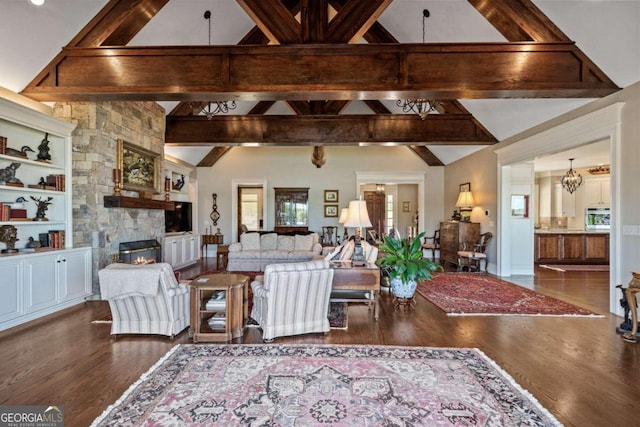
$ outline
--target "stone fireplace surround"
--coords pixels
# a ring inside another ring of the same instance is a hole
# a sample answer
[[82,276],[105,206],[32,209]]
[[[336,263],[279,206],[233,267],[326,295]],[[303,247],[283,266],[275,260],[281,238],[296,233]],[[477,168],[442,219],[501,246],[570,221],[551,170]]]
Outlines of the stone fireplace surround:
[[122,139],[164,156],[165,111],[156,102],[119,101],[115,102],[78,102],[56,103],[53,110],[53,116],[77,125],[72,137],[72,213],[74,246],[90,246],[92,250],[92,290],[95,295],[99,294],[98,270],[113,262],[113,257],[118,255],[120,242],[154,239],[162,243],[164,236],[164,211],[156,209],[116,208],[104,208],[103,196],[113,194],[112,171],[117,162],[117,140]]

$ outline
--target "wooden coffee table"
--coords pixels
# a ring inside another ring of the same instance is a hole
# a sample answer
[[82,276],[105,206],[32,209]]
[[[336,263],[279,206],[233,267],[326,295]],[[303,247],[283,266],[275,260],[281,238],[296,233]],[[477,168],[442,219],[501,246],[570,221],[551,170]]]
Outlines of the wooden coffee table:
[[352,266],[351,261],[331,261],[331,266],[334,270],[334,275],[332,287],[332,292],[330,300],[334,302],[368,302],[373,307],[375,321],[379,318],[379,301],[378,301],[380,289],[380,268],[374,263],[368,263],[363,266]]
[[[190,323],[189,336],[195,342],[226,342],[236,338],[242,338],[244,329],[248,318],[248,289],[249,277],[244,275],[231,273],[222,273],[200,276],[189,283],[191,289],[190,298]],[[207,309],[206,304],[216,292],[224,292],[224,300],[218,307]],[[211,327],[208,320],[213,317],[223,319],[215,326]]]

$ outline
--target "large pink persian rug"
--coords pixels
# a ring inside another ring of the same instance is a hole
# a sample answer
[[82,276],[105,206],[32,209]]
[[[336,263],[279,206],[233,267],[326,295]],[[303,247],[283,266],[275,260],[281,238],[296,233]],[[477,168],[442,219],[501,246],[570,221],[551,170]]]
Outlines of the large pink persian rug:
[[187,425],[216,426],[447,426],[555,426],[561,424],[506,373],[478,349],[429,348],[378,346],[272,345],[177,345],[95,421],[92,426],[183,426]]
[[545,295],[490,275],[481,273],[446,272],[433,274],[433,280],[419,283],[416,292],[445,312],[450,316],[487,315],[528,315],[604,317],[588,310]]

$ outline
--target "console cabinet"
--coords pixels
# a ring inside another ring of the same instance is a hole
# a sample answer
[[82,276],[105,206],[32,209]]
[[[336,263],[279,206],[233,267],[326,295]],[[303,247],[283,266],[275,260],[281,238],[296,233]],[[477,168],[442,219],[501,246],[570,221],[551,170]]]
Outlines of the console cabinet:
[[457,266],[458,260],[457,253],[463,242],[471,242],[476,243],[480,241],[480,224],[469,222],[448,221],[440,223],[440,262],[444,265],[448,262]]
[[200,256],[200,236],[191,234],[182,234],[178,235],[171,235],[165,236],[163,246],[163,261],[171,264],[174,269],[181,268],[196,263]]

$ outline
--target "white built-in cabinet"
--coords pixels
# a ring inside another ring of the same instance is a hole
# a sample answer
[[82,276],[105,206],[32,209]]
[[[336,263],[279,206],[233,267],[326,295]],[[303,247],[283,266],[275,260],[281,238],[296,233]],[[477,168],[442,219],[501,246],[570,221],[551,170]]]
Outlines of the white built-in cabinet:
[[200,256],[200,236],[193,234],[181,234],[177,235],[169,235],[165,236],[163,244],[163,261],[171,264],[174,269],[177,269],[196,263]]
[[[0,184],[0,202],[11,206],[16,209],[26,208],[27,218],[9,218],[0,222],[0,226],[11,226],[16,228],[18,239],[15,244],[18,253],[0,253],[0,331],[82,302],[92,294],[91,271],[91,248],[73,248],[72,197],[71,133],[76,126],[0,97],[0,136],[7,139],[7,147],[19,150],[26,146],[35,151],[27,151],[27,158],[6,154],[0,154],[0,170],[16,163],[15,176],[18,180],[17,185]],[[59,248],[25,249],[30,237],[37,242],[41,234],[49,234],[51,230],[64,231],[64,241]],[[47,221],[33,221],[38,207],[32,197],[50,202],[45,213]],[[38,147],[45,137],[48,141],[50,161],[37,160]],[[48,175],[63,177],[58,183],[58,188],[38,187],[39,182]],[[0,251],[7,248],[6,243],[0,242]]]
[[8,256],[0,259],[0,275],[3,279],[2,296],[0,300],[0,331],[60,310],[85,301],[86,297],[92,294],[91,283],[91,248],[77,248],[61,250]]
[[610,207],[610,176],[605,177],[592,177],[586,178],[584,182],[585,201],[587,207]]

